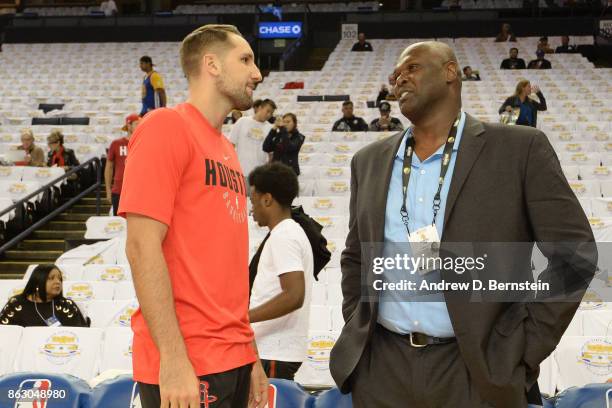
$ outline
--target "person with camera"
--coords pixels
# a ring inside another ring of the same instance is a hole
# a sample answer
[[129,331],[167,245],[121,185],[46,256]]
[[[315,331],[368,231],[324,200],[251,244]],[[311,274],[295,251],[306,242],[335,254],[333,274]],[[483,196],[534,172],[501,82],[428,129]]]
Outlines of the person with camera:
[[286,113],[281,117],[277,117],[275,123],[265,139],[262,147],[264,152],[272,154],[271,161],[280,161],[293,169],[296,175],[300,175],[300,170],[298,160],[299,152],[305,140],[305,136],[298,131],[297,126],[297,119],[294,113]]
[[[537,85],[532,86],[528,80],[522,80],[518,82],[514,95],[509,96],[499,109],[499,114],[513,115],[515,118],[508,121],[509,123],[533,127],[537,127],[537,111],[547,111],[546,101],[543,94]],[[533,92],[537,95],[539,102],[529,97]]]

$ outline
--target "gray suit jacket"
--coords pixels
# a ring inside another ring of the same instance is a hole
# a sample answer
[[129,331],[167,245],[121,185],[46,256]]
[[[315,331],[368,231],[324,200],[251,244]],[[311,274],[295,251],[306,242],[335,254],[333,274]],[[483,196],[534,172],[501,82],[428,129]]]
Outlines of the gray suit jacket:
[[[455,292],[444,292],[445,298],[462,357],[477,388],[483,397],[498,407],[519,407],[526,392],[530,396],[537,393],[529,402],[538,402],[537,378],[540,364],[555,348],[577,309],[582,296],[594,274],[597,257],[592,230],[578,201],[567,183],[553,148],[543,132],[527,127],[483,123],[468,114],[447,199],[442,244],[456,242],[560,242],[584,243],[570,253],[560,254],[548,245],[539,246],[543,254],[556,263],[555,273],[562,276],[548,276],[550,280],[561,281],[572,287],[573,301],[549,303],[521,302],[500,302],[482,303],[470,302]],[[366,146],[355,155],[351,164],[351,188],[349,232],[341,259],[343,302],[343,313],[346,324],[331,354],[330,370],[342,392],[351,391],[351,376],[376,326],[378,305],[376,301],[362,301],[362,243],[383,242],[386,201],[394,157],[402,140],[401,133]],[[514,271],[522,268],[531,272],[529,252],[524,261],[508,258],[506,263],[513,264]],[[574,259],[579,253],[581,261]]]

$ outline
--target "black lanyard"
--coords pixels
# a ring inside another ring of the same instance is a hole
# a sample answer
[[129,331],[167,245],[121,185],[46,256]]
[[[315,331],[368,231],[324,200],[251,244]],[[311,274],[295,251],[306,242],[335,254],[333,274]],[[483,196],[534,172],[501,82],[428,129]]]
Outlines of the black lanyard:
[[[441,192],[447,171],[450,165],[452,150],[456,137],[458,127],[461,117],[461,111],[456,120],[450,128],[446,143],[444,148],[438,185],[438,189],[433,201],[433,209],[434,213],[433,218],[432,225],[435,225],[436,218],[441,205]],[[406,202],[412,162],[414,152],[415,140],[414,135],[407,137],[403,166],[402,176],[403,190],[403,198],[402,205],[400,209],[400,213],[404,224],[409,235],[410,235],[409,224],[409,218],[406,206]]]

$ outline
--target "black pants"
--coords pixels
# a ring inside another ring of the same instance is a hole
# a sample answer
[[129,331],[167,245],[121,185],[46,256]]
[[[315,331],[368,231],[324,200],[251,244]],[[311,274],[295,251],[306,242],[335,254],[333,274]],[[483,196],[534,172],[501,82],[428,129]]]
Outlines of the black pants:
[[113,215],[117,217],[117,213],[120,199],[120,194],[118,194],[112,193],[111,196],[112,205],[113,209]]
[[281,379],[294,380],[295,373],[296,373],[302,364],[302,362],[289,362],[273,360],[261,360],[262,365],[265,372],[268,378],[276,378]]
[[[249,393],[250,389],[250,377],[252,365],[250,364],[228,371],[199,377],[200,381],[201,399],[201,408],[246,408],[248,404]],[[161,404],[161,400],[159,386],[150,384],[138,383],[140,390],[140,398],[142,408],[159,408]]]
[[[391,332],[377,325],[369,345],[364,352],[351,378],[353,407],[358,408],[396,408],[400,407],[423,408],[444,408],[448,407],[465,408],[494,408],[493,404],[484,401],[475,386],[459,351],[457,342],[428,346],[424,348],[413,348],[407,338]],[[523,403],[514,405],[516,408],[527,407],[527,401],[522,387],[515,398],[522,399]]]

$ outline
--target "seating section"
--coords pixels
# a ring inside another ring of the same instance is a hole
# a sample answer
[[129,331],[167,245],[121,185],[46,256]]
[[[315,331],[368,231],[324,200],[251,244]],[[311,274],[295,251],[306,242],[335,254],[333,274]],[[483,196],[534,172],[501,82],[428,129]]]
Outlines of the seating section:
[[[273,98],[278,106],[277,114],[292,112],[297,115],[300,129],[307,137],[299,157],[301,167],[299,204],[323,226],[333,258],[313,286],[307,357],[296,377],[297,383],[314,386],[332,386],[333,381],[329,372],[329,354],[344,324],[341,312],[340,259],[348,229],[351,157],[363,146],[392,135],[386,132],[331,132],[332,125],[341,115],[341,101],[298,102],[298,96],[349,95],[355,104],[355,114],[369,122],[378,116],[377,108],[369,108],[367,102],[375,100],[402,49],[419,39],[409,40],[371,40],[373,53],[351,53],[351,41],[341,41],[321,71],[307,72],[272,72],[255,90],[255,98]],[[66,136],[66,145],[75,150],[79,159],[103,154],[110,141],[122,134],[120,128],[127,112],[139,112],[141,74],[135,61],[125,59],[125,55],[151,55],[165,81],[170,105],[186,100],[187,90],[177,59],[178,43],[124,43],[120,44],[6,44],[0,57],[0,92],[4,97],[0,105],[0,154],[12,151],[19,142],[19,131],[29,124],[31,117],[50,117],[37,109],[39,103],[65,103],[63,115],[91,117],[89,126],[60,126]],[[608,241],[612,236],[612,97],[612,69],[597,69],[578,54],[549,55],[554,69],[539,71],[500,71],[499,65],[511,46],[518,46],[521,58],[532,59],[538,38],[522,38],[516,43],[495,43],[490,39],[461,39],[440,39],[454,48],[462,66],[467,64],[480,71],[482,82],[463,82],[464,110],[484,121],[497,122],[499,105],[512,93],[519,78],[527,78],[541,87],[547,100],[548,110],[539,114],[538,127],[545,132],[558,154],[564,173],[586,212],[598,241]],[[89,361],[77,370],[68,365],[54,366],[44,354],[36,355],[38,365],[55,372],[70,372],[88,379],[107,369],[129,369],[131,358],[129,320],[137,305],[125,251],[125,222],[122,218],[92,217],[87,223],[87,238],[109,240],[76,249],[61,256],[57,262],[65,278],[64,294],[74,299],[92,320],[90,343],[103,350],[100,361]],[[590,290],[558,349],[543,363],[540,384],[548,393],[594,382],[605,382],[610,373],[608,364],[611,317],[603,287]],[[28,183],[43,182],[22,169],[0,167],[0,193],[4,183]],[[25,281],[0,281],[0,300],[9,298],[23,289]],[[250,254],[254,254],[267,232],[249,220]],[[340,406],[346,399],[333,391],[314,402],[314,406]],[[19,349],[38,350],[39,345],[26,328]],[[35,137],[41,148],[53,126],[34,126]],[[407,127],[411,123],[402,116],[396,103],[392,103],[392,114]],[[305,89],[283,90],[284,83],[302,81]],[[35,63],[51,56],[57,63],[41,67]],[[593,43],[591,36],[572,39],[579,44]],[[103,86],[99,84],[98,72],[106,72],[106,81]],[[54,336],[41,332],[37,342]],[[0,359],[0,367],[11,367],[11,362]],[[224,125],[223,132],[228,135],[232,125]],[[550,44],[559,44],[559,38],[550,37]],[[78,54],[80,63],[77,67],[72,62]],[[62,339],[69,343],[74,338],[66,335]],[[78,357],[85,360],[85,342],[84,350]],[[198,10],[184,8],[187,14]],[[9,194],[24,194],[20,189]]]
[[84,381],[69,375],[61,374],[53,374],[49,372],[32,372],[34,367],[28,367],[27,372],[11,374],[0,377],[0,407],[33,407],[40,408],[58,406],[65,408],[91,408],[91,390],[88,384]]
[[[71,408],[139,407],[141,404],[138,384],[133,381],[130,375],[113,375],[103,380],[94,379],[89,383],[70,375],[35,372],[25,372],[0,376],[0,407],[50,407],[57,406]],[[268,390],[268,408],[352,408],[351,394],[342,394],[336,387],[318,394],[307,393],[298,385],[291,381],[271,379]],[[612,387],[608,384],[591,384],[580,388],[572,388],[560,394],[554,399],[544,399],[544,408],[598,408],[609,407],[612,395]],[[530,404],[528,408],[537,408]]]

